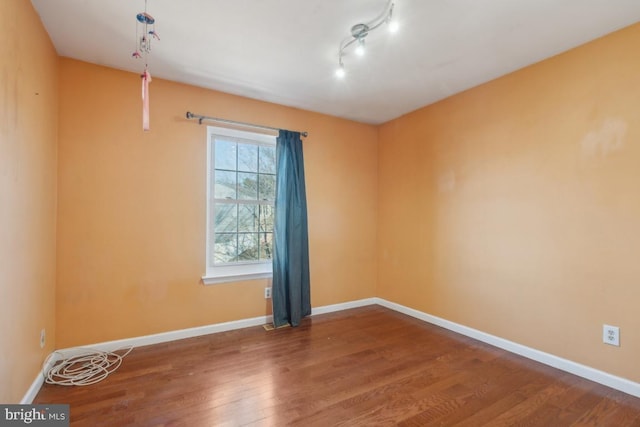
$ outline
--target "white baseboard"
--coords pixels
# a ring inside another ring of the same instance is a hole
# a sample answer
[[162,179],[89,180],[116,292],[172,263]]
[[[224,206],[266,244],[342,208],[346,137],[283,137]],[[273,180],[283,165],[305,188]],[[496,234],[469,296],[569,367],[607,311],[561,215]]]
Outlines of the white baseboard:
[[640,384],[593,368],[588,366],[547,353],[468,327],[392,302],[379,298],[374,298],[376,304],[410,316],[486,343],[544,364],[601,384],[640,398]]
[[345,310],[355,308],[376,304],[376,298],[369,298],[348,302],[314,308],[312,308],[312,316],[315,315],[323,314]]
[[142,336],[93,344],[79,347],[61,349],[54,352],[63,356],[64,358],[82,353],[88,350],[113,351],[121,348],[145,346],[201,336],[262,325],[272,322],[272,316],[261,316],[257,317],[208,325]]
[[[459,324],[395,303],[377,297],[319,307],[312,309],[312,316],[334,312],[376,304],[478,340],[505,350],[601,384],[640,398],[640,384],[569,360],[565,359]],[[239,329],[272,323],[272,316],[260,316],[252,318],[143,336],[94,344],[80,347],[57,350],[50,356],[44,368],[45,372],[56,360],[80,354],[92,349],[104,351],[111,351],[131,346],[136,347],[161,343]],[[31,403],[44,383],[44,376],[40,372],[22,400],[23,404]]]
[[[80,347],[57,350],[56,352],[66,357],[85,352],[89,349],[94,349],[104,351],[111,351],[126,347],[137,347],[161,343],[183,339],[206,335],[268,324],[273,322],[273,317],[269,315],[251,318],[185,329],[137,337],[94,344]],[[375,304],[374,298],[366,299],[320,307],[312,308],[312,316]]]
[[53,366],[54,362],[53,358],[49,357],[45,362],[42,369],[36,377],[27,391],[20,402],[20,404],[31,404],[35,398],[44,383],[44,372],[46,372]]

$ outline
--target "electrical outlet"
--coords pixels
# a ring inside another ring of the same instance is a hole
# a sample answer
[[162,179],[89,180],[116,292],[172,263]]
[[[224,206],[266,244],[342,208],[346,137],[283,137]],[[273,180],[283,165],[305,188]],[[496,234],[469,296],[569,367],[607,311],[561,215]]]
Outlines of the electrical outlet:
[[264,290],[264,295],[265,299],[269,299],[271,298],[271,294],[272,288],[270,287],[266,287]]
[[620,346],[620,336],[619,327],[603,324],[603,343],[615,346]]
[[44,348],[46,341],[46,331],[44,328],[41,330],[40,337],[40,347],[43,348]]

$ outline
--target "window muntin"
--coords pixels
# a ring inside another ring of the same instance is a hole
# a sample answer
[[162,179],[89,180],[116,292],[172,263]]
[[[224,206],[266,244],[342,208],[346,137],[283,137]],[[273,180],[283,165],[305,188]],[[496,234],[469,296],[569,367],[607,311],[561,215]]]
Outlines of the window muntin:
[[215,283],[215,277],[245,275],[263,277],[271,272],[271,259],[273,252],[273,231],[276,167],[275,136],[215,127],[209,127],[208,131],[207,238],[207,273],[203,279],[212,278],[211,282]]

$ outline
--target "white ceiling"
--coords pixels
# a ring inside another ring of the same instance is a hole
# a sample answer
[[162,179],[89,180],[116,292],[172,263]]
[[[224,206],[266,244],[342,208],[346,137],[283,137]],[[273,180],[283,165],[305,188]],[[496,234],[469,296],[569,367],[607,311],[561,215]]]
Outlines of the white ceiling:
[[[391,36],[381,27],[367,37],[367,54],[362,59],[349,54],[344,60],[348,75],[342,80],[335,78],[338,47],[353,25],[372,20],[384,10],[388,0],[148,0],[148,11],[155,19],[160,41],[154,42],[149,64],[152,76],[369,123],[378,124],[627,26],[640,20],[640,0],[396,0],[394,15],[400,23],[400,30]],[[60,56],[140,73],[145,64],[131,56],[136,46],[136,14],[144,10],[144,0],[32,0]]]

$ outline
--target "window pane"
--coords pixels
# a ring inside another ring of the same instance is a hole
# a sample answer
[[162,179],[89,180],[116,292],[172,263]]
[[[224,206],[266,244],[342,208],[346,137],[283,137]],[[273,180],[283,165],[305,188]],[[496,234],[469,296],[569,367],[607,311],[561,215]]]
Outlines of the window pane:
[[208,174],[209,178],[210,200],[208,211],[207,247],[209,252],[208,266],[213,267],[224,264],[253,263],[257,262],[268,263],[272,259],[273,245],[273,233],[276,174],[276,157],[277,151],[275,145],[263,145],[267,141],[261,136],[254,141],[250,132],[220,130],[218,134],[210,127],[209,134],[211,169]]
[[215,216],[214,229],[216,233],[230,232],[235,233],[237,230],[238,224],[238,220],[237,209],[238,205],[232,204],[217,204],[215,208]]
[[276,174],[276,151],[275,147],[271,147],[259,146],[259,172],[263,173]]
[[238,232],[256,232],[258,223],[258,205],[239,205],[238,226]]
[[216,138],[215,141],[215,169],[236,170],[236,142],[228,141]]
[[214,263],[225,263],[237,261],[237,234],[233,233],[216,233],[214,247]]
[[260,205],[259,227],[259,231],[264,232],[269,232],[273,231],[274,223],[274,207],[270,205]]
[[258,174],[254,173],[244,173],[238,172],[238,199],[247,200],[257,200],[258,193],[257,183],[258,185]]
[[275,175],[271,175],[259,174],[259,200],[275,201]]
[[236,172],[221,171],[217,170],[215,172],[215,184],[214,197],[220,199],[236,199]]
[[260,233],[259,237],[260,241],[260,260],[268,260],[272,259],[273,237],[273,233]]
[[249,172],[258,172],[258,145],[253,145],[238,143],[238,171]]
[[259,260],[259,254],[258,233],[239,233],[238,236],[238,261],[255,261]]

